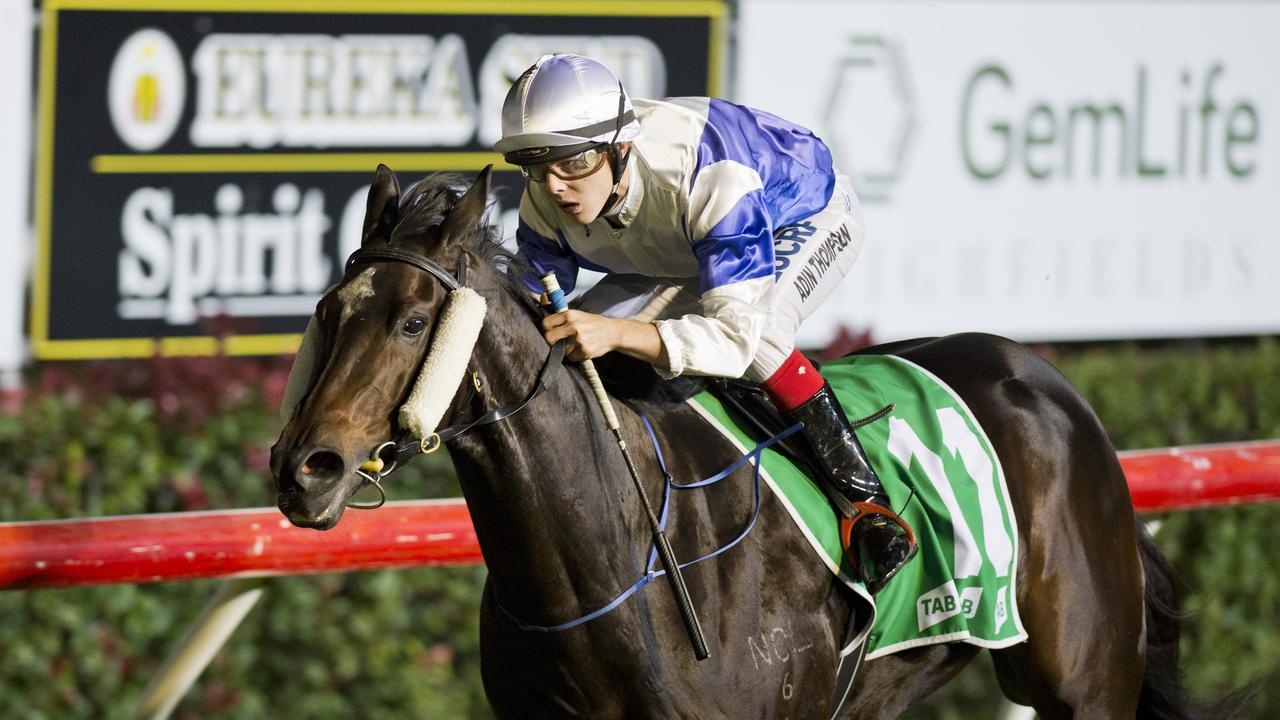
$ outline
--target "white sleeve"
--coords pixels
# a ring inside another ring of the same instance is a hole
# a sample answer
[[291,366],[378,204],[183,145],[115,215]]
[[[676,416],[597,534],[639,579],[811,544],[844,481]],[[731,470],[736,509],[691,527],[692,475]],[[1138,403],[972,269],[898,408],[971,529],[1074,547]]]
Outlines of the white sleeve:
[[774,286],[774,277],[770,276],[738,282],[712,289],[700,297],[701,312],[655,323],[669,358],[669,368],[656,368],[661,376],[668,378],[683,374],[719,376],[737,378],[744,374],[758,351],[767,316],[760,305]]

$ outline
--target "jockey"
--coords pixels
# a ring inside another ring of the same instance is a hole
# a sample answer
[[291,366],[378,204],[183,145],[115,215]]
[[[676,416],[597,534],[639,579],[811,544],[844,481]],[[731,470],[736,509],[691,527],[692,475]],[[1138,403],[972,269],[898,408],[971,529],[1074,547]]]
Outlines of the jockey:
[[[805,424],[803,433],[825,466],[824,489],[843,516],[841,534],[848,557],[871,592],[876,592],[912,557],[916,549],[911,531],[890,508],[882,486],[830,387],[795,346],[795,331],[850,269],[863,241],[861,208],[848,177],[835,173],[828,148],[808,130],[773,115],[713,98],[630,99],[612,71],[588,57],[562,54],[541,57],[511,87],[502,109],[502,137],[493,147],[528,178],[520,203],[517,239],[520,254],[541,273],[553,269],[564,292],[572,292],[580,268],[609,273],[571,310],[543,319],[546,341],[567,340],[570,359],[593,358],[615,350],[651,363],[664,378],[683,374],[742,378],[759,385],[788,420]],[[524,278],[530,291],[542,292],[536,273]]]

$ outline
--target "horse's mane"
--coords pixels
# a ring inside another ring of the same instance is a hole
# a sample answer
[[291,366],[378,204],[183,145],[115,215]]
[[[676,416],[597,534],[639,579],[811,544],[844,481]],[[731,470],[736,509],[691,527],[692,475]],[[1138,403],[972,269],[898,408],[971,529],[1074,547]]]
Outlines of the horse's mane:
[[[645,362],[617,353],[611,353],[594,361],[601,378],[611,395],[641,411],[661,410],[679,404],[704,389],[706,381],[688,376],[665,381]],[[472,179],[457,173],[436,173],[416,182],[404,193],[400,202],[400,218],[392,232],[391,243],[398,244],[403,241],[436,233],[449,211],[465,191]],[[501,227],[483,222],[466,242],[465,248],[493,270],[503,290],[528,312],[535,322],[543,316],[541,309],[521,281],[530,268],[523,258],[503,246]]]

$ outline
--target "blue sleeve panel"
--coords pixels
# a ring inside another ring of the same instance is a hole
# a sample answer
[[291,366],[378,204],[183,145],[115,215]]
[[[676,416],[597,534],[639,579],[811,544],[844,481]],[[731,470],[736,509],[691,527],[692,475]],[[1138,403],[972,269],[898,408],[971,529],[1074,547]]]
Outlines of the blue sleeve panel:
[[579,266],[575,256],[561,237],[559,241],[542,235],[531,228],[522,217],[519,221],[516,237],[517,241],[518,255],[531,267],[522,279],[524,286],[532,292],[543,293],[543,288],[539,277],[548,270],[554,270],[560,287],[567,293],[572,292],[576,284]]
[[701,267],[703,292],[728,284],[772,274],[774,260],[772,235],[775,229],[793,224],[820,211],[830,200],[835,182],[831,154],[825,144],[807,129],[766,112],[713,98],[709,102],[707,121],[700,139],[691,187],[697,184],[701,169],[718,162],[731,161],[755,170],[764,189],[747,192],[704,238],[694,238],[694,249]]
[[523,285],[532,292],[543,293],[540,277],[548,270],[555,270],[559,286],[567,295],[575,289],[579,268],[605,273],[611,270],[590,261],[573,251],[561,232],[557,230],[557,239],[546,237],[536,231],[520,218],[516,235],[518,254],[531,268],[522,279]]
[[704,238],[694,241],[692,248],[698,260],[702,292],[734,283],[771,275],[774,271],[773,229],[762,191],[757,189],[745,194],[730,211]]

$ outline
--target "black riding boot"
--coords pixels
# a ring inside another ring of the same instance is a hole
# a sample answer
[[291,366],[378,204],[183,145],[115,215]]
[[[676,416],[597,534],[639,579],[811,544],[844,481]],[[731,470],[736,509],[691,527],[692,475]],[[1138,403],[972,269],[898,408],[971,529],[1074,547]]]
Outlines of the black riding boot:
[[917,548],[912,531],[891,509],[883,488],[830,386],[826,383],[811,399],[788,413],[791,420],[805,423],[803,433],[822,463],[825,474],[823,489],[842,515],[841,536],[847,554],[870,592],[877,593],[914,555]]

